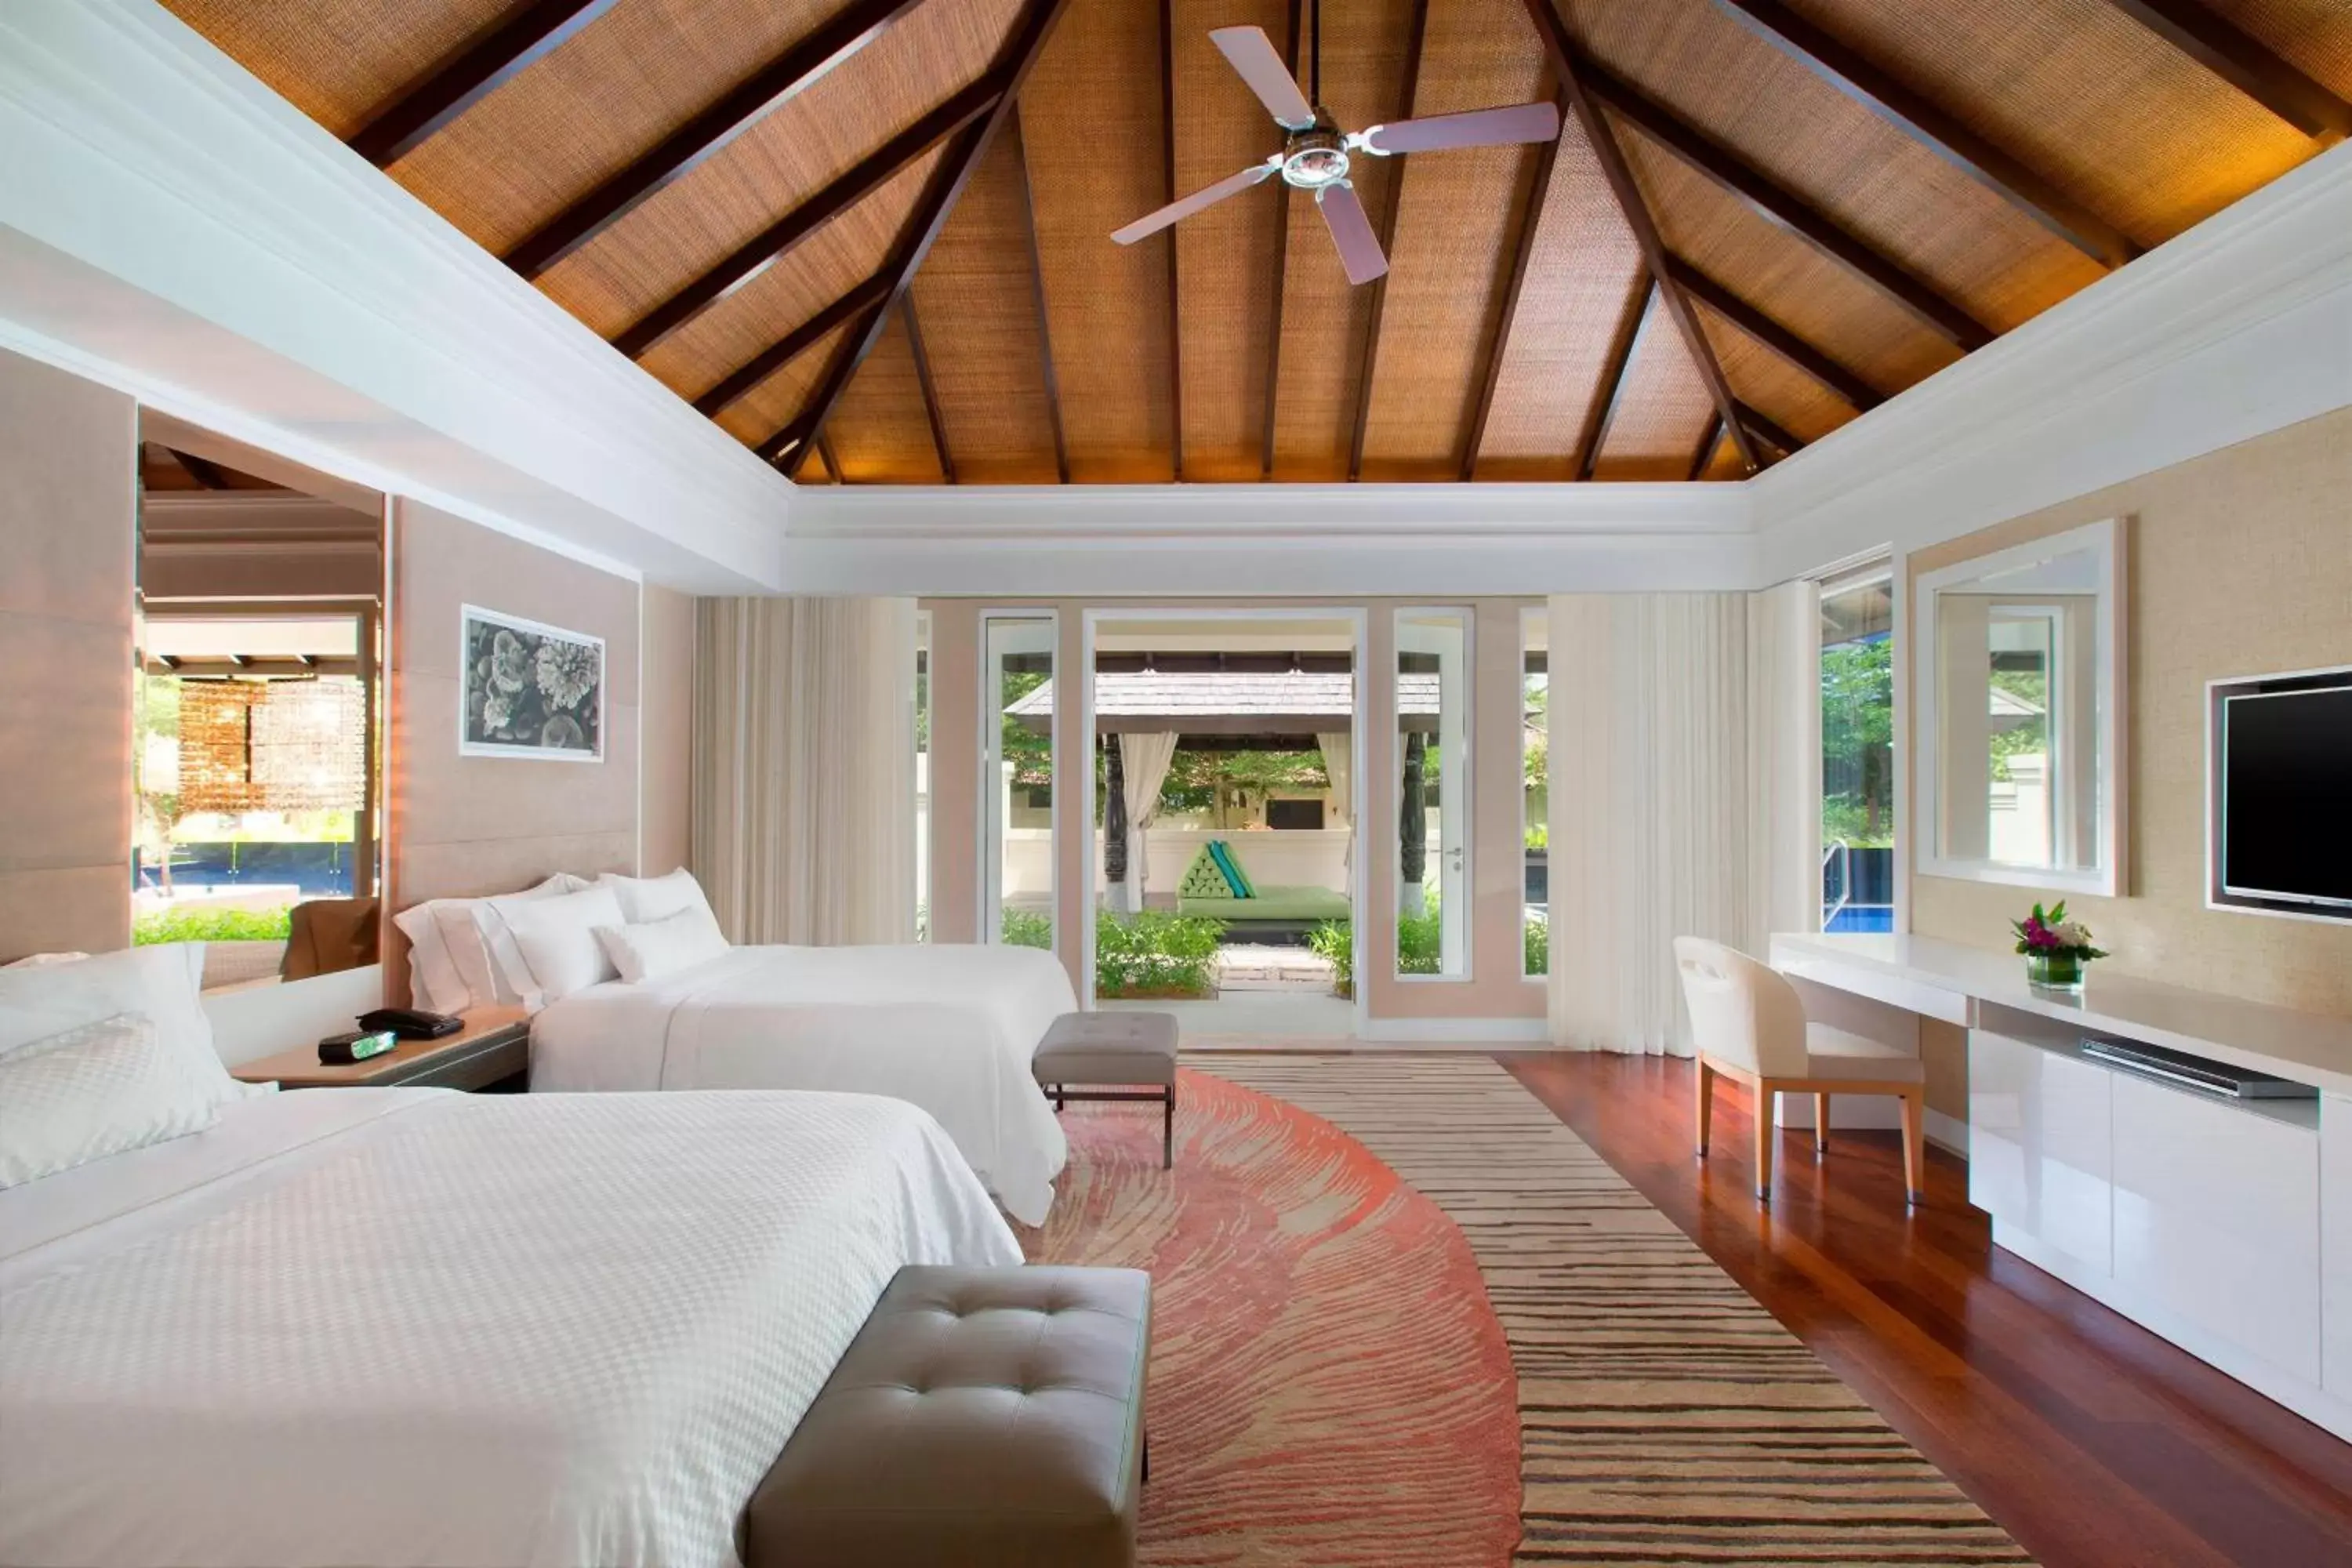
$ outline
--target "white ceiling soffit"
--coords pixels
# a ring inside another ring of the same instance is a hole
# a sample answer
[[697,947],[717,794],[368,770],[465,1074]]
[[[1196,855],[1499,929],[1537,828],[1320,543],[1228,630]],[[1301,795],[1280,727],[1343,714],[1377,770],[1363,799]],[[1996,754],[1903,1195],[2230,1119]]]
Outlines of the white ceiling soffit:
[[0,16],[0,344],[123,389],[150,405],[358,483],[411,497],[613,568],[708,593],[782,588],[782,537],[793,491],[783,478],[151,0],[5,0]]

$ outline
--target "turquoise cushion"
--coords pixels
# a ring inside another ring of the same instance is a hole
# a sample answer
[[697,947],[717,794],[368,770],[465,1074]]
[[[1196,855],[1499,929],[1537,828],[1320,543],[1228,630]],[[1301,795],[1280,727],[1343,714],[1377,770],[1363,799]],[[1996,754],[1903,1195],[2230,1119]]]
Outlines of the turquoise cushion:
[[1213,862],[1225,881],[1233,896],[1237,899],[1246,899],[1252,896],[1248,885],[1238,872],[1228,847],[1221,841],[1212,840],[1207,847]]

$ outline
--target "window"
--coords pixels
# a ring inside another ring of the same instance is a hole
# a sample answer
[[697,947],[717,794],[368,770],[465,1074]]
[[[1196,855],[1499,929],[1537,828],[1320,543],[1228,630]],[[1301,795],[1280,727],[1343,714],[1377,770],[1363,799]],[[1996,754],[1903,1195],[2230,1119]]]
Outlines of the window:
[[1895,825],[1893,737],[1893,581],[1889,566],[1884,562],[1823,583],[1821,596],[1822,928],[1831,931],[1893,931]]
[[1055,773],[1054,719],[1056,621],[1049,612],[984,616],[983,713],[995,712],[995,722],[982,722],[983,755],[983,939],[992,942],[1051,949],[1055,947],[1055,837],[1051,793]]
[[1523,974],[1533,978],[1548,973],[1549,942],[1548,877],[1548,622],[1545,608],[1524,609],[1521,616],[1522,719],[1520,741],[1522,773],[1522,838],[1525,848],[1522,909]]
[[1397,757],[1398,852],[1396,973],[1402,977],[1462,978],[1469,973],[1468,807],[1472,794],[1468,710],[1470,633],[1468,612],[1457,609],[1397,611],[1396,706],[1400,730]]

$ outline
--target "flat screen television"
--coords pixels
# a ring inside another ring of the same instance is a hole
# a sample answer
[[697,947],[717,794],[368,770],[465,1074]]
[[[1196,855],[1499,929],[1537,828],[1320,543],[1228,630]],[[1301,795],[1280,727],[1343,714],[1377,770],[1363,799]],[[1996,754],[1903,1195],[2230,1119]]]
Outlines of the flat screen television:
[[2218,881],[2223,896],[2352,918],[2352,674],[2328,677],[2326,684],[2263,682],[2268,688],[2223,693],[2218,729]]

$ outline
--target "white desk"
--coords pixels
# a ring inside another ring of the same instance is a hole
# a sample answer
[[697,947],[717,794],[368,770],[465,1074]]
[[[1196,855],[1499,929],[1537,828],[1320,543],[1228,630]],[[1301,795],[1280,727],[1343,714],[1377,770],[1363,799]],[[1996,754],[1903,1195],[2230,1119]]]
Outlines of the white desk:
[[[2018,955],[1901,935],[1784,933],[1771,938],[1773,965],[1801,979],[1968,1028],[1970,1202],[1993,1215],[1993,1240],[2343,1437],[2352,1438],[2352,1020],[2305,1014],[2091,968],[2080,996],[2032,989]],[[2235,1101],[2112,1068],[2078,1049],[2086,1033],[2155,1045],[2317,1087],[2318,1100]]]

